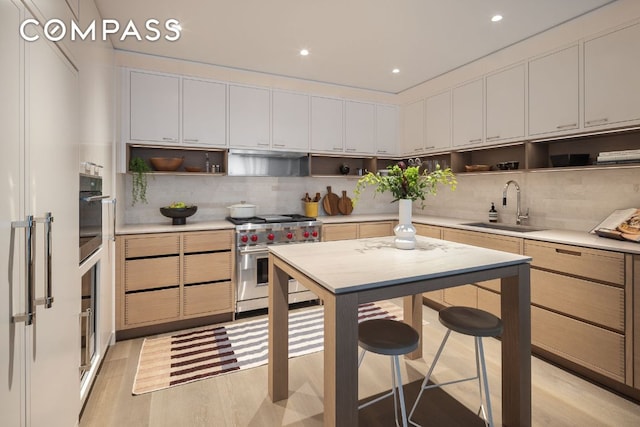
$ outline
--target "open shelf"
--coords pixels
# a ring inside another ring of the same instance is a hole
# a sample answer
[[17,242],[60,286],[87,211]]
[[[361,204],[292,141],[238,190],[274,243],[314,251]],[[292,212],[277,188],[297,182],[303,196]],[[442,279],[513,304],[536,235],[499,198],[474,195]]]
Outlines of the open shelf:
[[[223,149],[173,148],[169,148],[165,146],[156,146],[129,144],[127,146],[127,166],[133,157],[140,157],[147,163],[152,170],[150,173],[161,175],[195,175],[222,176],[226,175],[227,167],[227,151]],[[180,157],[184,158],[182,165],[175,171],[154,171],[149,159],[152,157]],[[207,173],[205,170],[205,160],[207,154],[213,171],[216,164],[220,166],[220,172]],[[195,172],[186,171],[185,167],[193,167],[201,167],[201,171]]]

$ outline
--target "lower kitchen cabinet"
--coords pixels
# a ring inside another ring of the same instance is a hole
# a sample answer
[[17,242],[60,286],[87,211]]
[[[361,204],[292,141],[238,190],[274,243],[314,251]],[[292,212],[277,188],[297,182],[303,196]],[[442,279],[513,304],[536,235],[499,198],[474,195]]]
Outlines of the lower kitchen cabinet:
[[117,237],[116,298],[116,327],[118,331],[161,324],[200,317],[233,312],[233,288],[232,277],[233,255],[233,234],[231,230],[217,230],[213,231],[151,234],[123,235]]
[[352,239],[363,238],[380,237],[393,235],[394,221],[374,221],[372,222],[350,223],[322,224],[322,241],[331,241]]

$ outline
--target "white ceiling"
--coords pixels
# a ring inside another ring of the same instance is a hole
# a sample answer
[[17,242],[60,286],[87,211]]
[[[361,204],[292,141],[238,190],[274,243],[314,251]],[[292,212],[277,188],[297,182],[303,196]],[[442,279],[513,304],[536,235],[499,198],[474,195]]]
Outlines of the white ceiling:
[[[235,68],[392,93],[398,93],[453,69],[611,2],[611,0],[95,0],[103,18],[117,19],[123,27],[132,18],[144,37],[144,22],[153,17],[163,22],[171,17],[179,20],[183,28],[180,38],[177,42],[136,40],[132,36],[121,42],[118,36],[112,36],[113,45],[118,49]],[[494,23],[489,20],[497,12],[505,17],[501,22]],[[298,53],[301,48],[308,48],[311,54],[304,58]],[[400,68],[400,73],[392,74],[391,69]]]

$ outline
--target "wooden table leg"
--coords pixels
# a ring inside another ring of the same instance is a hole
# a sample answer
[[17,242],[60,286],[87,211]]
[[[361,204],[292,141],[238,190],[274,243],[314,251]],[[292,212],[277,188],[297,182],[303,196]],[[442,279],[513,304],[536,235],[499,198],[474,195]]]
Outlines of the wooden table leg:
[[530,297],[530,264],[523,264],[518,267],[519,275],[501,279],[501,309],[504,328],[502,339],[502,402],[503,426],[526,427],[531,426],[531,320]]
[[354,427],[358,425],[358,368],[357,364],[358,356],[358,307],[357,294],[346,294],[325,299],[324,312],[324,426],[335,426]]
[[279,401],[288,398],[288,282],[289,276],[273,264],[273,255],[269,255],[269,320],[268,383],[269,394],[272,401]]
[[404,313],[403,318],[405,323],[413,327],[418,333],[420,337],[418,346],[416,350],[406,355],[406,358],[414,360],[417,359],[422,358],[422,313],[422,294],[415,295],[410,295],[403,298]]

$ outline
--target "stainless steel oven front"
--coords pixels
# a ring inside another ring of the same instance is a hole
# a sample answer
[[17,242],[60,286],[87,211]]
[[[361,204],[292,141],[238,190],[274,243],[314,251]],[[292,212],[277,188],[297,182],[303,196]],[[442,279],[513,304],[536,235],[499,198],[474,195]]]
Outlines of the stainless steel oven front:
[[102,200],[111,197],[102,193],[102,177],[92,175],[80,174],[79,211],[79,260],[81,264],[86,259],[102,245]]

